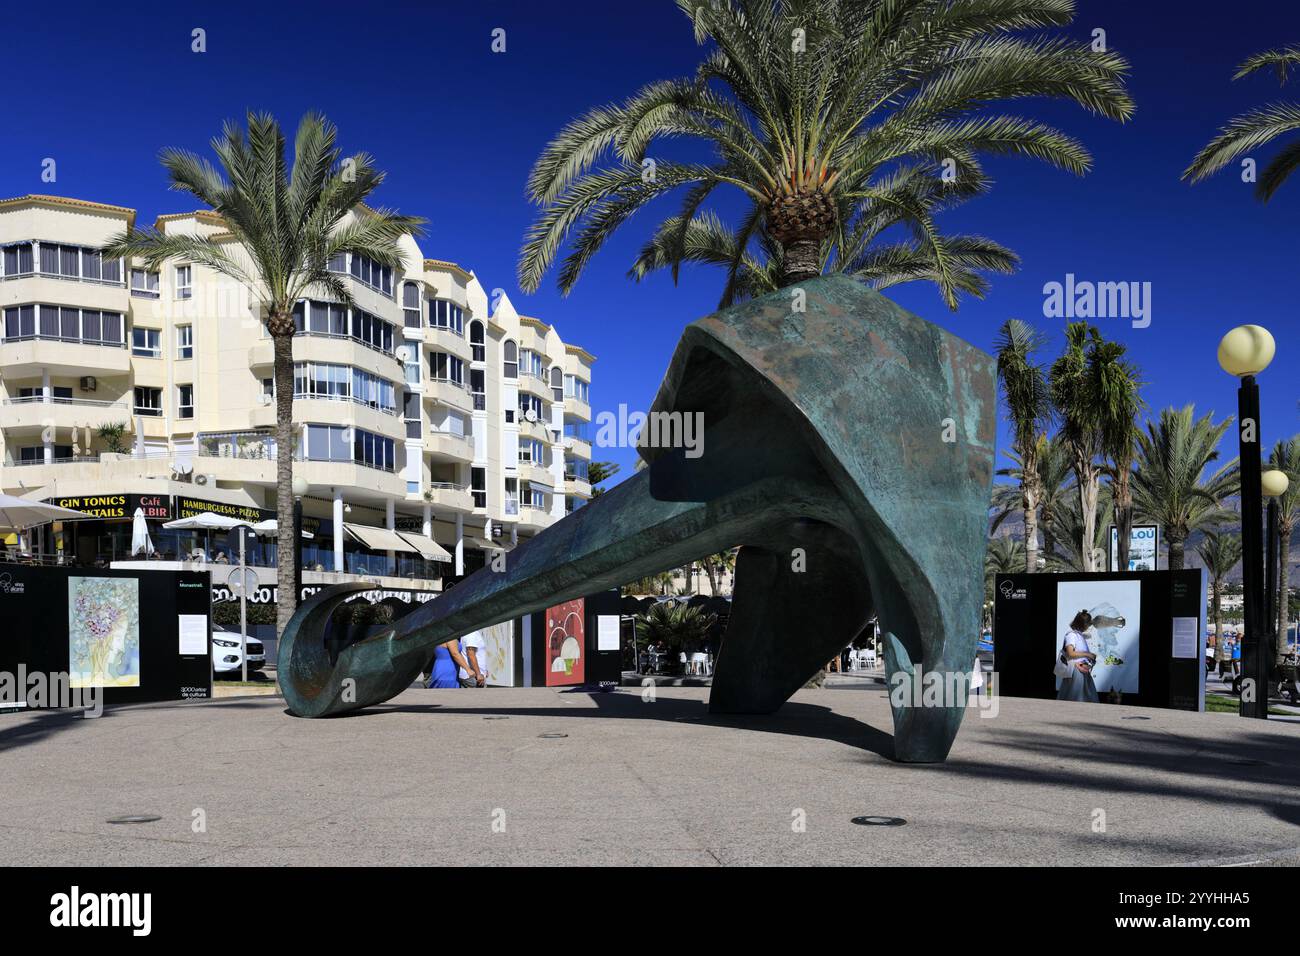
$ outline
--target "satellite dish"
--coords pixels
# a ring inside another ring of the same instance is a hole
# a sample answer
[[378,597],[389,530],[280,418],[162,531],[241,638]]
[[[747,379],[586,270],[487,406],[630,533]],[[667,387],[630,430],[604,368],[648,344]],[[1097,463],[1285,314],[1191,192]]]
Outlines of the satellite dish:
[[395,351],[396,357],[404,363],[409,361],[411,352],[409,347],[405,345],[401,345]]
[[537,412],[531,407],[525,411],[525,419],[530,422],[536,422],[538,418]]
[[265,406],[270,405],[272,400],[272,396],[264,392],[259,394],[259,401],[261,405]]

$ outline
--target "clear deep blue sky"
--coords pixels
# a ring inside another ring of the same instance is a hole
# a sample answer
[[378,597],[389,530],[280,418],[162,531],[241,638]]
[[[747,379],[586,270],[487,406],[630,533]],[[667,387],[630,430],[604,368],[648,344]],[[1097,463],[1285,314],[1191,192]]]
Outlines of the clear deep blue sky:
[[[136,207],[142,222],[192,206],[182,194],[168,192],[156,152],[165,145],[204,151],[223,121],[251,108],[272,111],[290,128],[307,109],[323,110],[339,127],[344,150],[369,150],[389,175],[377,201],[430,219],[424,251],[474,269],[487,289],[504,287],[521,312],[540,317],[598,356],[592,393],[595,411],[650,403],[683,325],[715,307],[721,280],[711,269],[689,271],[675,288],[667,275],[636,285],[624,273],[655,221],[643,213],[598,257],[571,297],[562,300],[550,284],[525,297],[515,284],[515,256],[532,211],[522,191],[531,162],[552,133],[586,107],[626,96],[651,80],[689,74],[700,55],[687,22],[668,1],[479,4],[350,2],[279,3],[10,5],[0,38],[9,87],[0,124],[0,196],[49,192]],[[1073,273],[1083,280],[1152,282],[1152,324],[1136,330],[1125,320],[1099,320],[1107,335],[1125,341],[1149,382],[1144,394],[1153,408],[1194,402],[1199,410],[1235,415],[1235,382],[1218,368],[1214,354],[1222,332],[1245,321],[1267,325],[1278,339],[1278,358],[1261,379],[1265,441],[1297,433],[1296,276],[1300,177],[1263,206],[1232,169],[1195,188],[1178,181],[1189,160],[1230,116],[1266,101],[1300,97],[1300,80],[1284,91],[1270,75],[1230,83],[1235,65],[1252,52],[1300,40],[1300,6],[1280,2],[1184,3],[1167,0],[1081,0],[1073,35],[1083,41],[1098,26],[1130,61],[1137,116],[1122,127],[1057,103],[1025,102],[1019,111],[1052,122],[1082,138],[1096,156],[1093,173],[1080,179],[1024,159],[990,162],[997,183],[989,195],[943,216],[946,230],[981,232],[1015,249],[1024,259],[1018,275],[994,278],[990,296],[950,314],[931,287],[916,283],[889,291],[899,303],[985,348],[1006,317],[1029,319],[1051,334],[1051,352],[1059,348],[1064,320],[1042,317],[1043,284]],[[207,53],[190,52],[192,28],[207,30]],[[40,182],[41,161],[56,158],[58,182]],[[491,53],[491,30],[506,29],[507,53]],[[629,450],[597,451],[629,468]],[[1224,457],[1236,454],[1230,431]]]

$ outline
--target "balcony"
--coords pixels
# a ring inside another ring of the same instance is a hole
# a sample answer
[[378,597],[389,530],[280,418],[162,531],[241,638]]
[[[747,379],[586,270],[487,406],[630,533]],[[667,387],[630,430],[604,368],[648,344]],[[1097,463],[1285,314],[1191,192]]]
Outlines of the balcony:
[[451,379],[425,378],[423,384],[423,400],[433,402],[463,410],[469,410],[472,406],[472,399],[464,384]]
[[562,446],[567,454],[574,458],[578,458],[590,461],[592,457],[592,448],[590,443],[584,439],[573,436],[565,436],[562,442]]
[[124,342],[108,343],[35,335],[7,337],[0,344],[0,365],[7,379],[35,377],[48,370],[51,375],[68,377],[125,375],[131,371],[131,358]]
[[[386,378],[402,378],[402,363],[393,352],[387,352],[360,338],[347,334],[334,334],[300,331],[294,335],[292,351],[294,360],[349,365]],[[269,368],[274,362],[273,343],[268,336],[249,347],[248,361],[250,368]]]
[[125,396],[111,400],[95,400],[83,398],[52,397],[47,401],[43,395],[29,397],[7,398],[3,403],[5,409],[3,425],[7,432],[26,430],[38,431],[49,425],[59,429],[88,428],[93,430],[105,425],[124,424],[130,429],[132,418],[131,397]]
[[451,461],[467,463],[474,461],[475,450],[473,438],[469,436],[431,428],[424,440],[424,451],[436,460]]
[[542,419],[535,421],[530,421],[522,415],[517,416],[520,436],[535,439],[549,445],[554,439],[551,431]]
[[518,523],[521,528],[535,532],[542,530],[554,523],[557,519],[546,510],[531,505],[521,505],[518,510]]
[[551,471],[542,465],[521,461],[518,464],[518,474],[520,479],[549,487],[554,484],[555,478]]
[[472,353],[468,342],[463,335],[454,330],[437,326],[424,326],[424,339],[428,344],[428,348],[448,352],[462,359],[467,363],[471,360]]
[[423,499],[436,506],[464,513],[468,513],[474,510],[474,500],[469,486],[450,482],[431,482]]
[[531,372],[521,371],[518,378],[518,386],[521,391],[541,397],[547,403],[552,402],[554,397],[552,389],[543,376],[537,375]]
[[565,418],[585,422],[590,422],[592,418],[591,406],[586,402],[574,397],[565,397],[564,410]]
[[588,499],[592,496],[592,491],[590,483],[585,479],[574,475],[566,474],[564,490],[566,494],[580,497]]

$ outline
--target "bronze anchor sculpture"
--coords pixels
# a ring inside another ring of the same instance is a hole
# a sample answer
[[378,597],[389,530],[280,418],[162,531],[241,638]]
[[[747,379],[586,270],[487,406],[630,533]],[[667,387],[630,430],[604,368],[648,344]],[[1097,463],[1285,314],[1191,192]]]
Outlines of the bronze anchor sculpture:
[[[898,686],[931,674],[961,687],[974,662],[983,602],[983,565],[994,456],[996,390],[993,358],[851,279],[826,277],[718,312],[687,326],[649,414],[703,415],[702,455],[690,457],[685,447],[638,447],[648,467],[510,552],[505,572],[484,567],[438,598],[336,652],[328,647],[333,610],[370,586],[346,583],[323,591],[299,607],[279,645],[279,678],[290,710],[299,716],[322,717],[379,703],[407,689],[441,643],[462,634],[646,576],[739,545],[732,616],[716,664],[709,709],[718,713],[771,713],[860,632],[874,612],[885,634],[886,674]],[[942,761],[950,749],[967,704],[963,694],[933,702],[905,693],[891,696],[898,760]],[[802,312],[793,308],[797,295],[807,296]]]

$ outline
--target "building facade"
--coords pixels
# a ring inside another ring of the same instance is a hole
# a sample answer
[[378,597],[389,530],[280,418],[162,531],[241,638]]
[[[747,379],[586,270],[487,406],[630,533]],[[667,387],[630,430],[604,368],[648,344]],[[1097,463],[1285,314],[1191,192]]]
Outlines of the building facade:
[[[407,235],[400,270],[348,254],[330,265],[350,287],[350,307],[321,296],[300,300],[295,315],[295,473],[310,485],[302,506],[312,538],[304,543],[304,566],[327,582],[358,573],[378,580],[414,578],[432,590],[448,574],[467,573],[558,520],[589,498],[591,356],[541,320],[518,314],[506,295],[490,296],[473,273],[452,262],[428,258]],[[129,557],[130,515],[144,498],[156,549],[179,560],[210,544],[162,530],[162,521],[207,510],[253,518],[274,512],[276,446],[271,343],[255,291],[192,263],[176,261],[153,273],[138,262],[105,259],[97,250],[135,221],[133,209],[59,197],[29,196],[0,201],[0,408],[0,487],[7,493],[58,502],[105,517],[56,527],[38,549],[61,560],[83,563]],[[155,226],[169,233],[231,239],[218,215],[202,212],[161,216]],[[269,543],[253,560],[273,565]]]

